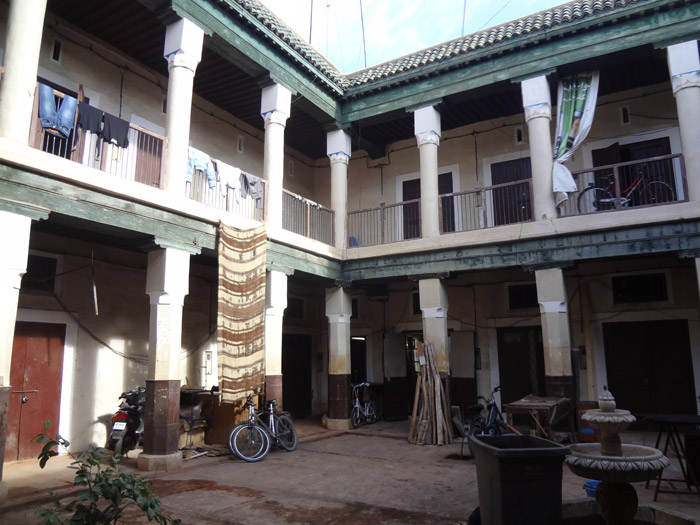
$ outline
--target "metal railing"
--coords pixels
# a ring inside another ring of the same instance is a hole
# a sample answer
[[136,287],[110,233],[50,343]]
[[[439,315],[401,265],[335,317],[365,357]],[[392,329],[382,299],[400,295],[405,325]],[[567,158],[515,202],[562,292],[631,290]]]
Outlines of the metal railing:
[[687,191],[684,160],[682,154],[673,154],[602,166],[572,172],[579,191],[568,194],[568,199],[560,209],[560,216],[580,215],[608,211],[617,211],[635,207],[643,207],[670,204],[687,200]]
[[[239,216],[263,222],[265,216],[265,198],[256,199],[247,194],[242,188],[223,187],[219,180],[214,187],[210,187],[206,173],[200,170],[194,170],[191,182],[187,182],[186,189],[186,196],[192,199],[212,207],[230,212]],[[266,180],[261,180],[263,187],[263,195],[267,195]]]
[[372,209],[349,212],[347,217],[348,239],[349,246],[369,246],[395,242],[421,237],[420,199],[406,201],[390,205],[382,205]]
[[334,212],[331,210],[319,204],[283,189],[282,222],[283,228],[294,233],[331,245],[334,243]]

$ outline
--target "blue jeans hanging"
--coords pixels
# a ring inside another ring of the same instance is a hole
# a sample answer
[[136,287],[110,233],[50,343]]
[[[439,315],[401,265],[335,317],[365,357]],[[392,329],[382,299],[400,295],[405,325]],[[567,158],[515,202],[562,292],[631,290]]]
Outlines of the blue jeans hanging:
[[42,127],[46,131],[64,138],[69,136],[74,124],[77,104],[77,99],[69,95],[65,95],[57,109],[54,97],[54,90],[48,86],[39,83],[39,116]]

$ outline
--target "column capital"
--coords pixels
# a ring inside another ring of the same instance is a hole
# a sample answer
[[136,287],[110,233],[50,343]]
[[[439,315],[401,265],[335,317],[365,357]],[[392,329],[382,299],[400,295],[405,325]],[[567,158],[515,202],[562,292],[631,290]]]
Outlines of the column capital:
[[673,45],[667,47],[667,60],[672,83],[672,88],[674,95],[683,89],[690,87],[700,87],[700,59],[696,40]]
[[285,126],[291,111],[291,91],[279,84],[273,84],[263,88],[261,98],[261,115],[263,118],[266,126],[271,123],[279,124]]
[[447,317],[447,309],[440,307],[429,307],[425,308],[421,308],[423,314],[423,318],[429,319],[438,318],[443,318]]
[[328,319],[330,324],[351,324],[351,314],[327,314]]
[[348,164],[351,153],[351,139],[349,134],[343,130],[335,130],[327,133],[327,154],[330,158],[331,164],[340,163]]
[[167,26],[163,55],[168,62],[168,69],[175,67],[184,67],[194,72],[201,59],[204,31],[187,19],[183,18]]
[[340,151],[328,154],[331,164],[340,164],[349,165],[350,155],[344,152]]
[[419,147],[425,144],[432,144],[439,145],[439,141],[441,132],[441,118],[440,114],[434,106],[430,106],[418,109],[414,113],[414,131]]
[[535,118],[546,118],[551,120],[552,115],[551,104],[551,96],[548,82],[546,76],[542,75],[534,78],[523,80],[521,83],[521,89],[526,123]]

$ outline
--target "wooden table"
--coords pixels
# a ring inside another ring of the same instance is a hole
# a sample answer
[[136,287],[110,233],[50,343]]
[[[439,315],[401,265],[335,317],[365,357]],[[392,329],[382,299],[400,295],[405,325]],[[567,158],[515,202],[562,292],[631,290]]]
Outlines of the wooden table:
[[[657,501],[658,493],[671,493],[692,494],[696,493],[700,496],[697,474],[693,470],[692,465],[688,463],[684,446],[677,425],[700,425],[700,416],[689,414],[674,414],[640,413],[634,415],[639,419],[657,423],[659,428],[654,449],[658,449],[664,433],[667,433],[662,451],[665,456],[670,448],[675,453],[684,479],[663,478],[663,470],[658,475],[653,501]],[[686,489],[677,488],[673,485],[673,481],[685,483]],[[661,481],[665,481],[670,485],[671,489],[661,489]],[[692,484],[696,490],[690,489]],[[649,480],[645,486],[649,487]]]
[[547,439],[552,439],[552,426],[565,418],[568,418],[572,442],[575,438],[575,428],[573,422],[573,412],[571,406],[571,402],[569,398],[546,397],[540,397],[532,395],[528,395],[519,400],[502,405],[509,424],[512,425],[512,416],[516,414],[521,414],[530,415],[535,423],[539,432]]

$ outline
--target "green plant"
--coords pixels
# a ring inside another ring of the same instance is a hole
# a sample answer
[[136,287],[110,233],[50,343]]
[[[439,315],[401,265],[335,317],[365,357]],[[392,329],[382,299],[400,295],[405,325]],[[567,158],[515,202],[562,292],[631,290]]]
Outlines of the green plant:
[[163,515],[161,511],[159,498],[155,495],[147,478],[133,475],[124,468],[117,466],[121,456],[110,456],[105,466],[102,459],[106,457],[105,448],[90,446],[88,450],[80,453],[76,456],[68,450],[70,443],[57,434],[55,439],[46,434],[51,423],[47,421],[42,432],[35,439],[37,443],[44,444],[37,458],[42,469],[50,458],[58,455],[57,448],[61,445],[74,460],[69,468],[76,469],[74,485],[86,487],[78,492],[76,498],[64,504],[59,499],[55,500],[53,509],[42,508],[38,509],[39,515],[44,518],[44,525],[64,524],[59,517],[72,514],[66,523],[73,525],[82,524],[93,524],[98,525],[116,524],[126,508],[133,505],[141,509],[150,521],[155,521],[160,524],[180,524],[180,520]]

